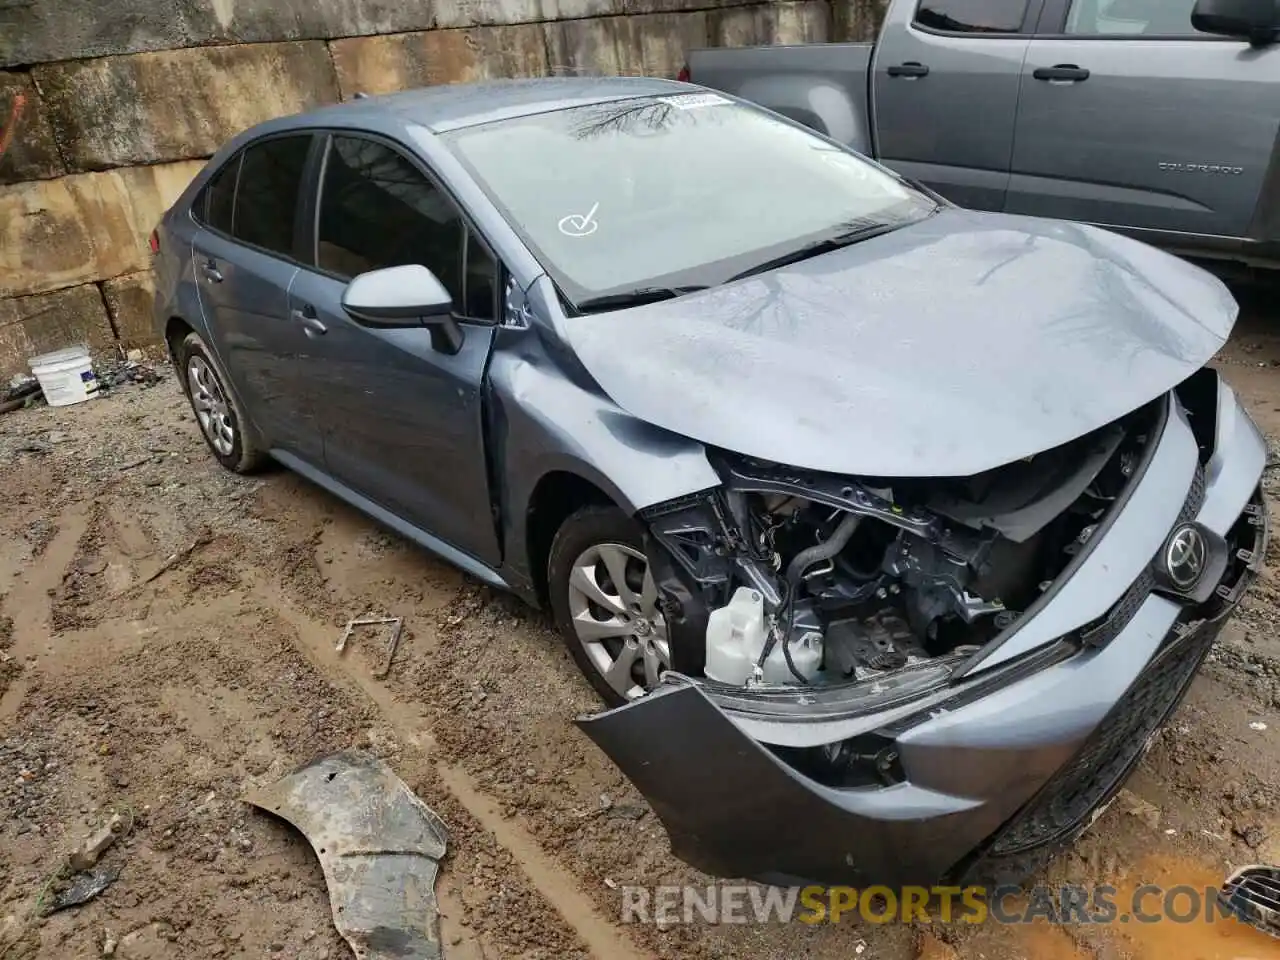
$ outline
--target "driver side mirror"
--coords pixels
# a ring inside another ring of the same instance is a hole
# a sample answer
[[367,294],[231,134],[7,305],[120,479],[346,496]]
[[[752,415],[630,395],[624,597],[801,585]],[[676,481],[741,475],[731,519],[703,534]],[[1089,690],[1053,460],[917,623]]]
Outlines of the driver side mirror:
[[1276,0],[1198,0],[1191,15],[1192,27],[1201,32],[1223,36],[1246,39],[1253,45],[1264,45],[1275,41],[1280,24]]
[[342,306],[351,317],[365,325],[379,327],[411,327],[424,325],[430,327],[433,348],[449,354],[456,354],[462,347],[463,333],[453,316],[452,296],[426,266],[414,264],[379,269],[362,274],[350,281],[343,293]]

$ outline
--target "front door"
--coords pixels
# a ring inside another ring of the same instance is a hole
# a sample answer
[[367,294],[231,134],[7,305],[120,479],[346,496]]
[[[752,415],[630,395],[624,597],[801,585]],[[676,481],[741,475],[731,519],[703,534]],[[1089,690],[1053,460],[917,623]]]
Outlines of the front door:
[[959,205],[994,211],[1003,208],[1012,152],[1020,73],[1030,31],[1041,0],[900,0],[893,4],[876,49],[872,70],[872,97],[877,157],[890,167],[929,186]]
[[1190,24],[1194,0],[1050,0],[1037,37],[1031,41],[1023,72],[1012,174],[1006,210],[1016,212],[1167,232],[1234,238],[1246,236],[1260,197],[1280,125],[1280,46],[1252,47],[1245,41],[1200,34]]
[[[330,140],[319,197],[314,266],[300,272],[293,285],[289,307],[308,334],[319,416],[323,424],[327,471],[336,479],[405,520],[490,566],[500,560],[486,461],[482,387],[495,330],[497,264],[450,199],[405,154],[383,141],[337,134]],[[426,265],[453,295],[464,341],[453,355],[436,348],[426,326],[375,329],[356,322],[340,306],[346,283],[361,272],[409,263]]]
[[299,197],[312,136],[308,134],[279,137],[251,144],[216,174],[193,209],[202,226],[193,243],[193,265],[212,348],[222,361],[227,377],[269,447],[287,450],[319,466],[323,459],[322,435],[312,413],[304,360],[307,343],[301,327],[290,319],[289,288],[298,272],[294,239]]

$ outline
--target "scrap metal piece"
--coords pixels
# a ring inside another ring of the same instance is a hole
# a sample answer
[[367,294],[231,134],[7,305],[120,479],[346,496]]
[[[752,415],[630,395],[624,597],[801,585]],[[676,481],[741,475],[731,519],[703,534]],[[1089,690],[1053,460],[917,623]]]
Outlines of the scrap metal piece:
[[401,638],[403,627],[403,618],[396,618],[394,630],[389,640],[384,660],[378,672],[374,674],[376,679],[383,679],[389,675],[393,660]]
[[434,886],[449,834],[443,822],[379,759],[359,751],[344,751],[314,760],[273,784],[248,791],[245,801],[287,821],[303,834],[319,858],[329,891],[334,925],[360,960],[439,960],[442,954]]
[[340,653],[344,652],[348,641],[356,627],[378,625],[393,623],[397,624],[397,640],[399,629],[403,622],[402,618],[385,617],[383,618],[357,618],[349,621],[344,632],[335,648],[336,652]]
[[1240,868],[1229,877],[1218,894],[1219,904],[1239,920],[1275,938],[1280,938],[1280,866],[1253,865]]

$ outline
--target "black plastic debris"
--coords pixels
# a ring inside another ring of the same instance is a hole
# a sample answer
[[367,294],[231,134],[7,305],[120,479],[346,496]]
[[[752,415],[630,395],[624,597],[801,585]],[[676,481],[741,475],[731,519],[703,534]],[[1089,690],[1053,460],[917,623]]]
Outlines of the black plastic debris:
[[122,868],[118,865],[113,866],[100,866],[93,869],[75,874],[71,877],[69,883],[53,896],[45,909],[46,915],[86,903],[97,897],[118,879]]
[[1274,937],[1280,938],[1280,866],[1252,865],[1237,870],[1229,877],[1218,895],[1220,905],[1242,922]]
[[94,363],[95,372],[101,389],[108,390],[130,384],[135,384],[144,387],[154,386],[164,379],[163,374],[153,365],[144,361],[130,360],[119,361],[111,360],[99,360]]
[[313,761],[276,783],[249,791],[244,800],[289,822],[305,836],[321,862],[329,893],[335,927],[361,960],[438,960],[442,955],[434,887],[441,859],[446,853],[448,834],[443,822],[379,759],[358,751],[344,751]]

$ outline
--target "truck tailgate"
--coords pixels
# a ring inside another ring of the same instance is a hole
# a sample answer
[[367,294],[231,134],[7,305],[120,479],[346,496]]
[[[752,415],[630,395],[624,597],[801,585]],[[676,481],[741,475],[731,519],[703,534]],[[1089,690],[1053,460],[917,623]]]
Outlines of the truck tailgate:
[[741,97],[806,124],[870,156],[873,148],[868,108],[868,75],[874,48],[873,43],[807,44],[803,45],[697,49],[689,53],[689,65],[692,82]]

